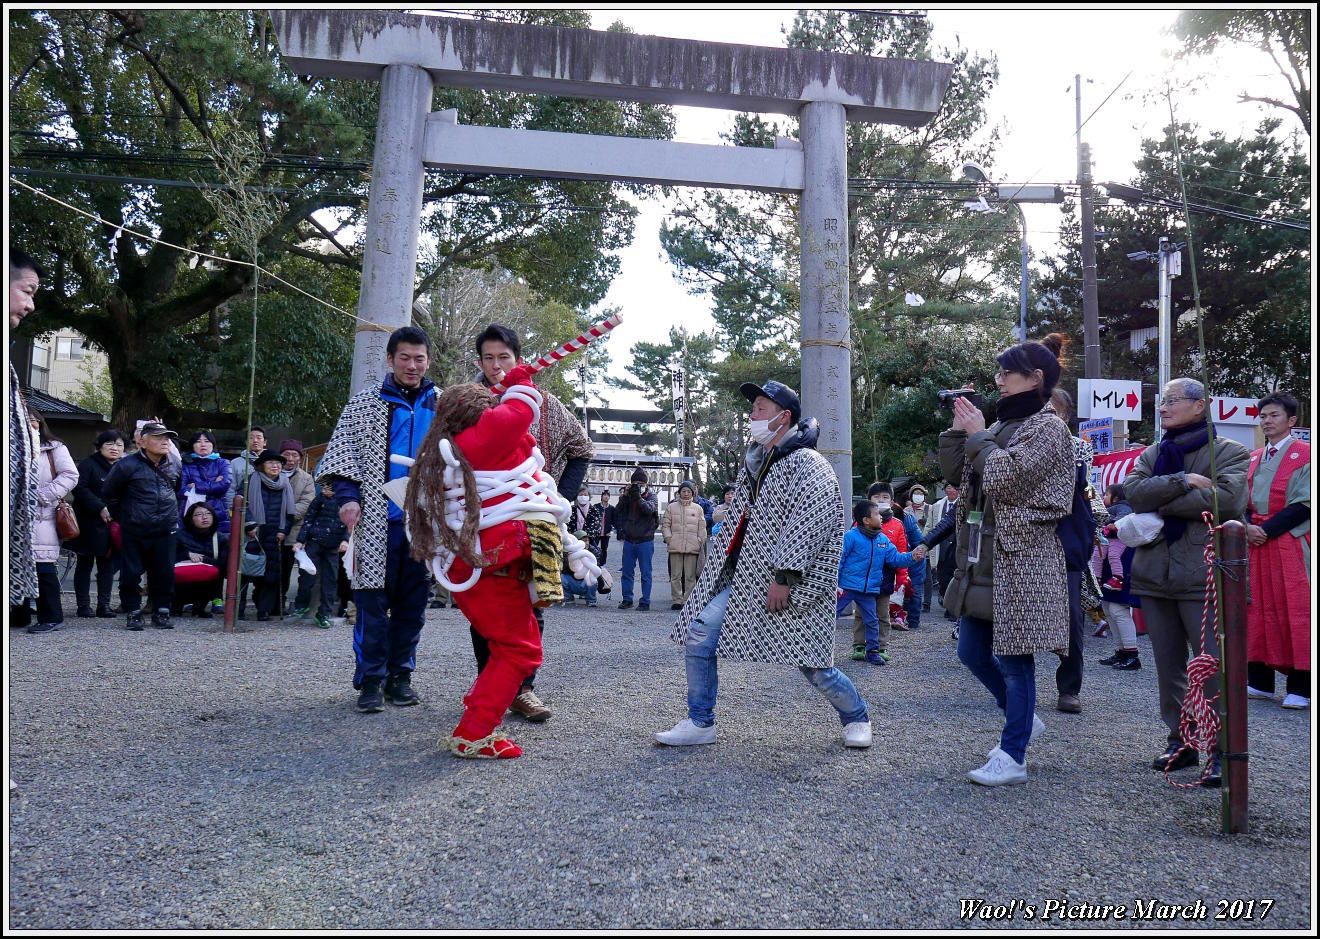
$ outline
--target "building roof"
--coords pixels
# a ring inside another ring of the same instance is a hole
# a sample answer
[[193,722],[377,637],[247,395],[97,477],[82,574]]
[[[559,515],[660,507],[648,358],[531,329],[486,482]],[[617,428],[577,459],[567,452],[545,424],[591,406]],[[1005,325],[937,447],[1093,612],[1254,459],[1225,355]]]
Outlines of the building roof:
[[32,409],[39,412],[48,419],[78,421],[94,421],[100,423],[109,423],[104,415],[89,410],[55,397],[43,391],[23,386],[22,390],[24,399]]

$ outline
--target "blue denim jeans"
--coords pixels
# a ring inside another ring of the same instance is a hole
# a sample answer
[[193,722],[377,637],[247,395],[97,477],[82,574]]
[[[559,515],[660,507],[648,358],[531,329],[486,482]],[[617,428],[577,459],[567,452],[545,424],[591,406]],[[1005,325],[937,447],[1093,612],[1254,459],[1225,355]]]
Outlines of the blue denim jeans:
[[[843,596],[837,600],[836,618],[842,615],[848,605],[855,602],[865,628],[866,644],[867,652],[880,651],[879,636],[879,623],[877,611],[877,595],[856,592],[843,587]],[[883,615],[888,616],[887,608]]]
[[[713,598],[688,627],[685,656],[688,694],[688,717],[698,727],[709,727],[715,723],[714,710],[718,684],[716,651],[732,588],[725,588]],[[869,720],[866,704],[849,678],[835,667],[815,668],[800,666],[800,672],[821,692],[838,712],[842,725]]]
[[640,603],[649,604],[652,585],[652,560],[654,549],[654,541],[649,541],[636,543],[623,541],[622,591],[623,599],[629,601],[633,600],[634,584],[634,565],[640,566],[642,587],[640,599]]
[[920,562],[915,562],[908,568],[912,589],[912,596],[904,603],[909,628],[918,628],[920,624],[927,575],[926,564],[924,560]]
[[597,600],[596,578],[591,577],[586,581],[578,580],[568,573],[561,573],[561,583],[566,599],[570,598],[583,597],[590,603],[594,604]]
[[1023,763],[1033,723],[1036,694],[1034,655],[1016,655],[994,656],[993,651],[993,623],[965,615],[960,621],[957,653],[960,660],[991,693],[1000,709],[1005,712],[1005,724],[1001,736],[1000,748],[1019,763]]

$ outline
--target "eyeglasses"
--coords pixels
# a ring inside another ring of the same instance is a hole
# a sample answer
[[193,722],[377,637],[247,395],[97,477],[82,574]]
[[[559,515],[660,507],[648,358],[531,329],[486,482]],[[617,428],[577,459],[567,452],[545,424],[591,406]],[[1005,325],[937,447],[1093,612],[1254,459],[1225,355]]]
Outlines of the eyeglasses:
[[1184,396],[1168,396],[1161,399],[1161,406],[1175,403],[1181,401],[1193,401],[1200,400]]

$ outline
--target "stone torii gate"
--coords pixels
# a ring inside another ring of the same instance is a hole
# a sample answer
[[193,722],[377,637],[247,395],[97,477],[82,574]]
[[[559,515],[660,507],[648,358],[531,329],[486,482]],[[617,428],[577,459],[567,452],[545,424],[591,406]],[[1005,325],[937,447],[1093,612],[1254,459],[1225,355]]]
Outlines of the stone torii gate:
[[[845,504],[851,503],[852,481],[846,124],[847,120],[919,126],[934,118],[952,75],[951,64],[675,39],[590,30],[522,25],[388,12],[330,11],[271,11],[284,60],[298,74],[382,82],[368,210],[365,253],[352,382],[354,392],[380,379],[388,331],[411,322],[425,167],[536,176],[791,192],[800,194],[802,403],[805,414],[820,419],[819,449],[837,473]],[[475,88],[796,115],[800,118],[800,142],[780,138],[772,150],[458,125],[455,112],[430,113],[435,84]]]

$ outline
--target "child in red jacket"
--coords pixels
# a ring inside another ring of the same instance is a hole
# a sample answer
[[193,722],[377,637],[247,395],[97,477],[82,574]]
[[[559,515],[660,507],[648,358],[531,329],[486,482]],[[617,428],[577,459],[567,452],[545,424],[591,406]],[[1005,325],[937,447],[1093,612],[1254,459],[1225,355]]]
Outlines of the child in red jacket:
[[[532,577],[533,541],[560,540],[554,517],[525,504],[523,497],[544,479],[530,463],[536,442],[528,430],[537,418],[542,397],[530,380],[531,369],[520,365],[508,373],[503,403],[481,384],[465,384],[448,388],[439,398],[434,419],[412,471],[407,504],[412,557],[432,563],[437,572],[457,587],[452,597],[475,630],[490,643],[490,658],[464,699],[465,712],[448,743],[451,753],[464,758],[512,758],[521,755],[521,748],[497,729],[523,682],[542,663],[542,648],[528,584]],[[483,473],[482,488],[475,473]]]

